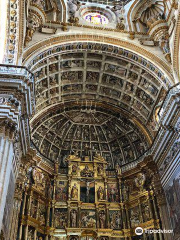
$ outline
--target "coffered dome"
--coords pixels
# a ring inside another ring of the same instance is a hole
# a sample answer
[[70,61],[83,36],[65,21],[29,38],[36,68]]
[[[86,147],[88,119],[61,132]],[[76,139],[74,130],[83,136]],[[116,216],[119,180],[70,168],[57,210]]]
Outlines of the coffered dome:
[[60,160],[62,165],[65,165],[64,158],[68,156],[70,153],[77,152],[79,156],[83,157],[85,154],[85,149],[87,148],[91,157],[98,153],[104,157],[108,162],[110,167],[114,167],[118,163],[122,165],[130,162],[136,159],[143,154],[148,147],[148,141],[133,122],[123,115],[110,109],[106,109],[100,104],[91,102],[90,106],[82,103],[80,104],[72,103],[61,108],[59,106],[52,110],[48,111],[44,117],[35,120],[32,125],[32,140],[40,152],[46,157],[54,161],[58,159]]

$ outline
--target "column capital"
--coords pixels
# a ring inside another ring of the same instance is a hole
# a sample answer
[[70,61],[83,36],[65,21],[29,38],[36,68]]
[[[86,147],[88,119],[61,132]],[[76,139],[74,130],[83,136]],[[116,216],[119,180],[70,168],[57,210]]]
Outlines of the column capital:
[[17,129],[17,123],[13,121],[10,119],[0,118],[0,135],[3,135],[10,138],[11,139],[13,139]]

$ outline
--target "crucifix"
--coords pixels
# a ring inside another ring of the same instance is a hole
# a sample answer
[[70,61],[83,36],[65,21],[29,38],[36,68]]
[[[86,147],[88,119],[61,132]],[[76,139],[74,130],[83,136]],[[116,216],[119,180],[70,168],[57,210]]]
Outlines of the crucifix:
[[95,182],[95,180],[92,180],[86,179],[84,180],[80,180],[84,182],[85,180],[86,188],[86,193],[85,202],[88,203],[89,203],[90,191],[90,183]]

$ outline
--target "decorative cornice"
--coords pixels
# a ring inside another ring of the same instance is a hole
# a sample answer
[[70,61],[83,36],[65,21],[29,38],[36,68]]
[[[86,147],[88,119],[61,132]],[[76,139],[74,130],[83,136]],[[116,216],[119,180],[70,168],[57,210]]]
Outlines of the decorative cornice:
[[[51,24],[52,26],[54,25],[56,27],[60,27],[65,26],[63,25],[70,26],[80,28],[84,28],[93,29],[105,31],[112,32],[117,32],[126,34],[130,34],[131,32],[132,31],[125,30],[121,30],[112,28],[108,28],[96,26],[85,25],[77,23],[72,23],[66,22],[68,23],[57,21],[47,21],[46,24]],[[148,36],[148,34],[144,32],[135,32],[135,34],[139,36],[139,35]]]

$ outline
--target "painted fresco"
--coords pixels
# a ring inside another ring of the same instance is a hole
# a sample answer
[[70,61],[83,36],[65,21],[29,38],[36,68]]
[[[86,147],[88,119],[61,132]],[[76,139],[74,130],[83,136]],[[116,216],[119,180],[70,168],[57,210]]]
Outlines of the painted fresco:
[[67,182],[61,181],[59,181],[59,182],[56,189],[56,201],[60,202],[63,201],[67,201],[68,191]]
[[55,209],[55,213],[54,216],[55,214],[54,220],[54,224],[56,228],[62,229],[66,227],[67,225],[67,209],[63,209],[59,208],[60,209]]
[[117,185],[116,183],[112,183],[108,184],[107,192],[108,196],[108,201],[111,202],[119,202],[119,195]]

